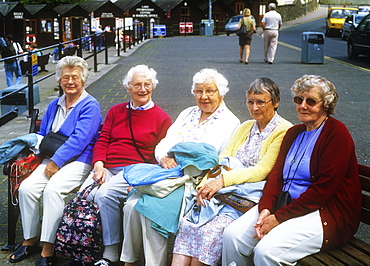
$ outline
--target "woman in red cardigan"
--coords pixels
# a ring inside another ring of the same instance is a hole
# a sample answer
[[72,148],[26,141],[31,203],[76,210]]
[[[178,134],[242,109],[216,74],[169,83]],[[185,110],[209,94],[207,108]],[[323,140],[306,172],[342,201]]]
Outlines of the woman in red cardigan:
[[[354,143],[346,126],[330,116],[334,111],[338,96],[334,86],[331,82],[322,77],[313,75],[305,75],[294,82],[292,89],[298,117],[302,123],[289,129],[283,141],[277,161],[269,176],[261,197],[259,204],[227,227],[224,233],[223,254],[223,265],[247,265],[253,261],[255,265],[293,265],[302,258],[320,251],[338,247],[346,243],[356,232],[360,221],[361,199],[361,189]],[[282,191],[287,191],[292,200],[278,209],[278,198]]]

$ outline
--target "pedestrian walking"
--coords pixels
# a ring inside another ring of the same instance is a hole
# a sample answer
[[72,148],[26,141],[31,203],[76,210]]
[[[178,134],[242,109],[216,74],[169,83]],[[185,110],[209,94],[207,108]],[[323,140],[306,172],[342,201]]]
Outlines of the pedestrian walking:
[[97,28],[95,32],[96,36],[97,49],[99,52],[102,48],[104,35],[103,37],[104,30],[103,32],[102,27],[103,26],[99,25],[98,30]]
[[244,49],[246,55],[244,63],[248,65],[250,53],[250,45],[252,40],[252,36],[256,29],[255,20],[250,17],[252,11],[248,8],[244,8],[243,13],[244,17],[240,19],[238,29],[240,29],[244,24],[246,28],[246,33],[244,34],[240,34],[239,37],[239,43],[240,51],[239,49],[240,57],[239,62],[243,64],[243,59]]
[[280,14],[276,10],[276,3],[270,3],[268,7],[269,11],[266,13],[262,19],[261,24],[264,34],[264,61],[269,64],[273,63],[275,57],[277,46],[278,41],[279,31],[282,25],[282,19]]
[[[6,77],[7,86],[9,87],[16,84],[21,84],[22,82],[22,72],[20,64],[18,58],[12,58],[14,59],[9,59],[4,61],[4,65]],[[5,36],[5,44],[2,48],[1,55],[2,53],[2,58],[10,57],[16,55],[23,54],[24,52],[20,44],[19,43],[14,41],[14,38],[12,34],[9,34]],[[13,84],[13,76],[15,76],[16,80],[15,84]]]

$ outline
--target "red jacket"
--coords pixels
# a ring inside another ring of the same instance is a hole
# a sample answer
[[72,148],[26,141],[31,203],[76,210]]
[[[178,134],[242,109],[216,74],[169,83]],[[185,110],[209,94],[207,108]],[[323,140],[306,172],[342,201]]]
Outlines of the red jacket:
[[[95,145],[93,155],[93,164],[97,161],[104,161],[105,167],[110,168],[126,166],[131,164],[144,162],[134,145],[132,138],[128,116],[129,114],[127,107],[128,103],[124,103],[113,106],[108,112],[101,133]],[[161,108],[156,105],[148,110],[131,110],[132,129],[136,143],[143,156],[148,160],[155,163],[154,151],[156,146],[161,139],[165,137],[167,130],[171,124],[171,118]]]
[[[361,189],[360,180],[358,174],[358,165],[356,156],[354,143],[346,126],[338,120],[329,117],[326,122],[318,139],[313,150],[310,163],[310,169],[312,184],[296,199],[290,204],[275,212],[276,219],[281,223],[291,218],[298,217],[319,209],[324,232],[323,244],[321,249],[325,250],[338,247],[344,245],[356,232],[360,221],[361,205]],[[282,174],[286,156],[291,146],[297,135],[306,129],[305,125],[301,124],[293,127],[288,130],[282,143],[281,149],[276,163],[269,176],[263,191],[263,195],[259,203],[259,211],[266,209],[273,213],[277,198],[282,189],[283,181]]]

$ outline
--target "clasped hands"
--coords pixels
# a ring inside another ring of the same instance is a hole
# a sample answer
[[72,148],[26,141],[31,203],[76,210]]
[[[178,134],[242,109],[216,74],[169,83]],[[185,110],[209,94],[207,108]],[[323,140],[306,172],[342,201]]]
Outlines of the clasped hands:
[[263,209],[265,210],[262,210],[257,220],[255,225],[254,225],[256,233],[253,237],[253,238],[261,240],[264,236],[268,234],[273,228],[280,224],[273,213],[272,215],[268,209]]

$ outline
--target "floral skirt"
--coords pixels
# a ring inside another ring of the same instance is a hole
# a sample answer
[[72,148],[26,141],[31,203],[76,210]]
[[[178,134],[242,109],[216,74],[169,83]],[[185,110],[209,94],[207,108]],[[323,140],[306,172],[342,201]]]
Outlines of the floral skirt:
[[199,226],[188,221],[186,216],[181,220],[180,227],[176,237],[173,253],[174,253],[197,258],[201,262],[208,265],[218,265],[221,258],[222,246],[223,232],[227,225],[228,225],[233,221],[230,217],[222,216],[217,216],[209,222],[202,226]]

